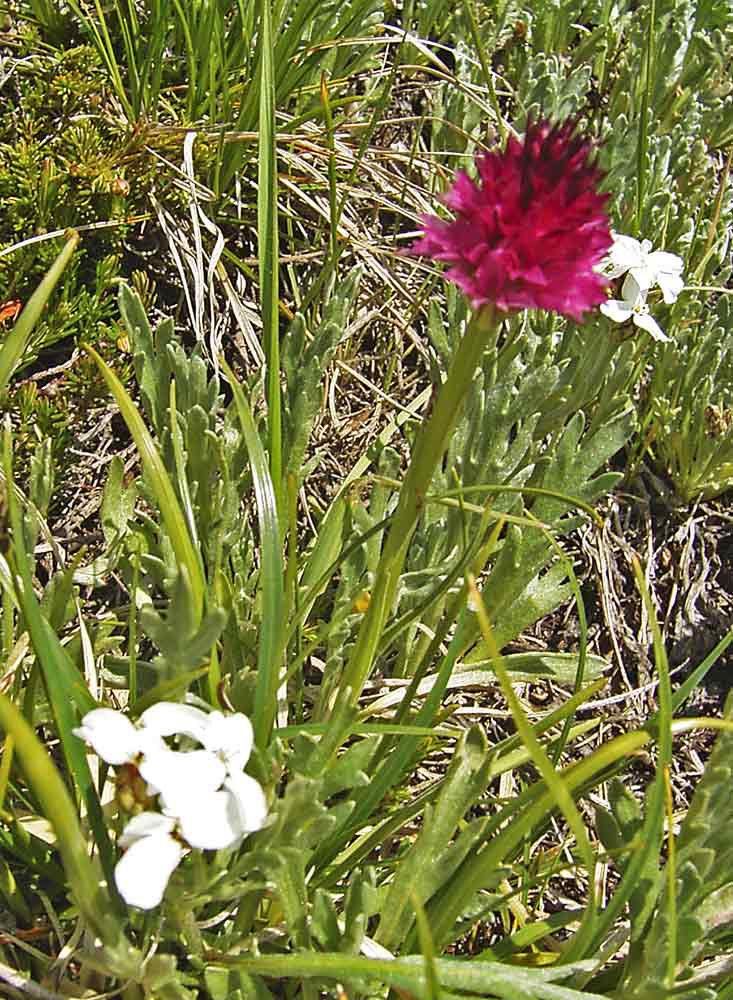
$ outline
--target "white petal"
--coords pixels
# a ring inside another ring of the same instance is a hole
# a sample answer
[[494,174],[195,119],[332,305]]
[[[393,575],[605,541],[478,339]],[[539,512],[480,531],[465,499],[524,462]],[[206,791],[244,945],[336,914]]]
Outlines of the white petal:
[[255,832],[263,827],[267,817],[267,802],[263,789],[255,779],[244,773],[234,774],[227,778],[223,787],[231,794],[238,817],[238,824],[243,834]]
[[664,342],[668,342],[669,339],[650,314],[647,311],[634,313],[633,320],[634,324],[649,333],[655,341]]
[[230,792],[222,790],[211,793],[190,803],[188,808],[182,811],[179,817],[179,829],[186,842],[192,847],[215,850],[229,848],[239,843],[244,836],[234,798]]
[[230,771],[235,772],[241,771],[249,758],[253,742],[253,730],[250,720],[244,715],[240,713],[224,716],[221,712],[215,711],[208,716],[206,728],[202,741],[207,750],[221,753]]
[[163,806],[168,815],[177,816],[184,810],[196,805],[200,798],[220,788],[227,773],[225,764],[214,754],[204,750],[185,752],[165,750],[145,757],[139,766],[140,772],[147,783],[151,794],[160,794]]
[[648,290],[648,286],[643,285],[637,280],[633,271],[630,271],[624,281],[622,288],[622,298],[625,303],[633,309],[645,305]]
[[658,275],[657,282],[662,292],[665,303],[670,304],[675,302],[679,294],[684,287],[684,282],[681,276],[664,272]]
[[137,740],[138,752],[144,757],[154,753],[167,750],[168,748],[163,739],[157,733],[140,726],[137,730]]
[[616,235],[608,256],[609,256],[612,266],[616,272],[615,277],[632,267],[643,265],[644,256],[641,243],[632,237],[623,235]]
[[132,818],[128,823],[118,840],[119,847],[127,848],[141,839],[155,835],[164,835],[172,833],[175,826],[175,820],[156,812],[143,812]]
[[618,300],[609,300],[599,306],[602,314],[606,316],[614,322],[621,323],[626,322],[633,315],[633,310],[627,302]]
[[684,267],[684,262],[679,256],[668,252],[660,251],[656,251],[648,255],[648,263],[657,273],[680,274]]
[[633,297],[633,293],[630,290],[632,282],[640,291],[648,291],[652,286],[656,280],[656,272],[651,268],[646,265],[630,268],[622,287],[622,297],[627,300]]
[[119,765],[133,760],[138,752],[139,744],[138,732],[130,720],[121,713],[108,708],[99,708],[91,711],[83,717],[81,726],[73,730],[74,735],[88,743],[103,760],[110,764]]
[[162,737],[170,736],[175,734],[188,735],[202,743],[201,736],[206,728],[208,716],[205,712],[192,706],[179,703],[158,702],[142,713],[139,720],[144,727]]
[[161,833],[143,837],[132,844],[115,867],[115,881],[120,894],[127,904],[143,909],[152,909],[160,904],[169,879],[184,854],[184,847],[168,834]]

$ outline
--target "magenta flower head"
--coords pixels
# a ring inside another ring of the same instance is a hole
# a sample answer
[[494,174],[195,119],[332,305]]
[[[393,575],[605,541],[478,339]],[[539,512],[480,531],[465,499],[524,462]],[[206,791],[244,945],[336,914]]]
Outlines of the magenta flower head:
[[597,191],[604,174],[596,165],[591,142],[577,135],[574,120],[554,125],[542,120],[529,123],[523,142],[510,137],[505,151],[477,155],[478,183],[461,170],[444,200],[456,217],[452,222],[432,216],[423,217],[425,233],[409,251],[451,264],[446,276],[463,290],[476,308],[491,302],[502,311],[536,308],[551,310],[581,321],[585,312],[605,301],[607,280],[595,269],[613,242],[605,209],[608,196]]

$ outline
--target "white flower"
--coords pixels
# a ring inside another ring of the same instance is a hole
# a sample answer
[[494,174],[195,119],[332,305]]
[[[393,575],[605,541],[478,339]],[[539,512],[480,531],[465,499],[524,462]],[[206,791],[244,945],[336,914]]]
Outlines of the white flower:
[[610,300],[600,305],[600,311],[614,322],[623,323],[631,319],[635,325],[648,332],[654,340],[668,343],[669,339],[650,314],[646,301],[647,291],[641,288],[629,273],[622,290],[623,300]]
[[250,720],[240,712],[225,716],[220,711],[213,711],[207,716],[205,729],[202,735],[201,741],[206,749],[219,755],[226,765],[229,773],[233,775],[242,771],[251,753],[253,742],[253,730]]
[[119,712],[106,708],[98,708],[89,712],[83,717],[81,726],[73,730],[74,735],[88,743],[101,758],[109,764],[118,765],[134,761],[141,754],[148,753],[166,747],[161,738],[153,732],[136,727],[128,718]]
[[[206,751],[216,756],[228,773],[235,774],[242,771],[250,755],[253,743],[253,730],[249,719],[239,712],[225,717],[220,711],[205,712],[192,706],[176,703],[160,702],[143,712],[135,725],[122,713],[106,708],[94,709],[85,715],[80,726],[73,730],[74,734],[89,744],[103,760],[114,765],[137,761],[141,756],[145,761],[161,751],[171,753],[163,738],[174,736],[187,736],[202,744]],[[144,775],[152,784],[156,782]],[[154,792],[162,791],[159,785]]]
[[172,836],[176,820],[150,812],[144,812],[134,817],[128,824],[118,842],[126,851],[115,867],[115,882],[122,898],[130,905],[143,909],[151,909],[159,905],[170,877],[185,853],[185,847]]
[[143,757],[139,765],[140,774],[148,784],[149,794],[158,794],[166,812],[170,815],[177,815],[191,801],[196,801],[221,787],[227,775],[226,767],[216,756],[205,750],[195,750],[187,752],[176,752],[166,748]]
[[143,712],[140,717],[140,725],[162,737],[169,737],[173,735],[187,735],[201,742],[200,736],[206,727],[207,713],[193,706],[162,701],[155,704]]
[[[161,702],[144,711],[136,724],[112,709],[96,709],[86,715],[74,733],[91,745],[101,758],[114,765],[134,763],[147,786],[149,796],[158,796],[161,812],[146,811],[131,819],[118,841],[127,850],[115,868],[115,879],[121,895],[128,904],[147,910],[159,905],[172,872],[189,847],[207,850],[231,849],[239,845],[245,836],[263,827],[268,814],[264,791],[256,780],[243,772],[253,746],[253,731],[249,719],[240,713],[225,716],[219,711],[207,713],[192,706]],[[165,742],[165,737],[186,736],[202,745],[201,749],[172,750]]]
[[207,750],[218,755],[231,773],[241,771],[249,758],[253,743],[253,730],[249,719],[240,712],[226,716],[220,711],[205,712],[190,705],[160,702],[143,712],[139,720],[145,728],[161,737],[176,735],[186,735],[198,741]]
[[627,273],[622,292],[623,300],[631,299],[631,291],[627,286],[630,280],[634,280],[642,291],[649,291],[655,284],[660,287],[666,304],[674,303],[685,284],[682,278],[683,262],[679,256],[663,251],[652,251],[652,242],[646,239],[639,241],[632,237],[613,233],[614,241],[603,270],[607,277],[614,278]]
[[226,777],[222,788],[199,798],[181,811],[179,817],[179,828],[184,839],[193,847],[204,849],[228,849],[238,846],[246,835],[261,828],[266,818],[267,808],[263,790],[256,780],[245,774],[241,774],[236,777]]
[[[145,811],[131,819],[117,843],[127,850],[115,867],[115,881],[120,894],[127,904],[143,909],[151,909],[159,905],[170,877],[189,847],[210,850],[230,849],[238,846],[247,834],[261,828],[266,818],[267,808],[264,792],[256,780],[245,774],[241,774],[236,778],[227,776],[221,789],[201,793],[200,789],[193,791],[179,816]],[[174,754],[170,756],[189,758],[194,754]]]
[[224,788],[232,796],[231,808],[235,809],[237,814],[236,821],[237,827],[241,832],[240,836],[245,836],[258,830],[264,826],[267,816],[267,802],[262,788],[256,780],[245,773],[241,772],[229,776],[224,783]]

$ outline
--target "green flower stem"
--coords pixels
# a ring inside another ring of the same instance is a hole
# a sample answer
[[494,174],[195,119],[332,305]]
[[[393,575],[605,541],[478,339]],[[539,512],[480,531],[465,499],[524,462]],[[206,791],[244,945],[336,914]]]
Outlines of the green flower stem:
[[[354,650],[343,674],[336,709],[356,706],[372,667],[386,620],[393,606],[407,551],[436,468],[443,456],[467,392],[483,354],[495,331],[498,322],[493,306],[482,309],[474,316],[461,340],[445,382],[437,393],[432,411],[419,433],[409,467],[400,492],[398,504],[377,570],[369,607],[365,614]],[[330,737],[326,737],[320,757],[324,765],[328,755],[337,748],[342,735],[335,726]]]

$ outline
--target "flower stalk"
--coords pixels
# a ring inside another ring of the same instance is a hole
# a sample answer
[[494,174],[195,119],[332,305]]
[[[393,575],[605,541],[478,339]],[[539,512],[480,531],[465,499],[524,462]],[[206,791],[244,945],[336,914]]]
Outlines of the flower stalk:
[[[372,667],[387,618],[393,606],[407,551],[435,471],[445,451],[476,369],[502,318],[490,304],[475,314],[461,339],[446,380],[437,392],[431,413],[419,432],[412,457],[400,491],[398,502],[378,567],[368,609],[365,613],[353,653],[345,668],[337,704],[341,707],[356,705]],[[321,747],[321,759],[338,747],[342,735],[334,726],[334,731],[325,737]]]

